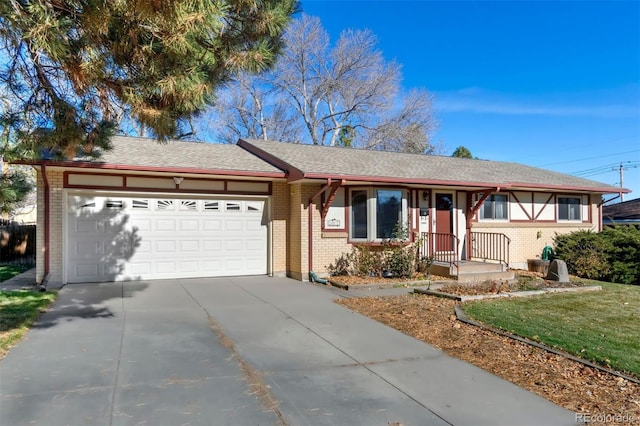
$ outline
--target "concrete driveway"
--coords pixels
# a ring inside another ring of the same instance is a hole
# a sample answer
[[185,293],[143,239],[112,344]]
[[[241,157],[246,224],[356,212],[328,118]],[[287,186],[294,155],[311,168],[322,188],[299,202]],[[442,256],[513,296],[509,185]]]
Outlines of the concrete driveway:
[[432,347],[333,303],[341,291],[281,278],[245,277],[241,278],[170,280],[161,281],[70,285],[63,288],[55,305],[0,364],[0,425],[18,425],[383,425],[399,423],[403,425],[564,425],[575,424],[574,414],[480,369],[450,357]]

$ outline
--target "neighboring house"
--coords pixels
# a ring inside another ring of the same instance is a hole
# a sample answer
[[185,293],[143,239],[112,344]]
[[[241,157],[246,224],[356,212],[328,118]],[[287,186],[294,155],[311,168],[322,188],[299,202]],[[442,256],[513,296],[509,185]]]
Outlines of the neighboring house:
[[603,225],[617,225],[640,224],[640,198],[636,199],[609,205],[604,205],[602,208],[602,221]]
[[376,245],[389,236],[398,221],[405,222],[413,239],[425,236],[423,251],[456,266],[466,259],[503,263],[513,268],[526,268],[527,258],[535,258],[556,234],[582,229],[599,230],[602,194],[620,192],[618,187],[517,164],[449,157],[408,154],[250,140],[240,140],[236,146],[187,142],[170,142],[161,145],[152,140],[116,136],[113,149],[97,161],[43,161],[36,164],[38,171],[38,245],[37,278],[53,286],[74,282],[246,275],[286,275],[306,281],[311,270],[324,275],[326,266],[357,243]]

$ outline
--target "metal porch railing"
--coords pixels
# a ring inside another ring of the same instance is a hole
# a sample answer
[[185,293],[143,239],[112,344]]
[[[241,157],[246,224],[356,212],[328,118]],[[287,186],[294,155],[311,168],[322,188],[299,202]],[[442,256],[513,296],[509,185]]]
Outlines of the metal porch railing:
[[509,251],[510,239],[505,235],[501,233],[471,232],[470,235],[471,251],[470,249],[471,258],[468,260],[496,261],[508,267],[509,263]]
[[448,263],[451,266],[457,267],[459,259],[459,239],[454,234],[444,233],[432,233],[426,232],[421,234],[421,238],[420,255],[423,257],[432,257],[434,262]]

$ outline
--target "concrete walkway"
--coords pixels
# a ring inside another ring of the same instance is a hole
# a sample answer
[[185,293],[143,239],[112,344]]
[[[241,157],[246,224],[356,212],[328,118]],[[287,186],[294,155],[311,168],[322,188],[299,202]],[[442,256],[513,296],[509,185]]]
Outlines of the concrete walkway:
[[184,424],[383,425],[398,423],[408,425],[575,425],[574,414],[499,378],[388,327],[334,304],[340,290],[279,278],[250,277],[244,278],[175,280],[105,284],[70,285],[62,289],[54,309],[44,316],[23,342],[0,362],[0,424],[148,424],[161,425]]
[[18,290],[22,289],[33,290],[37,290],[36,277],[36,268],[31,269],[0,283],[0,290]]

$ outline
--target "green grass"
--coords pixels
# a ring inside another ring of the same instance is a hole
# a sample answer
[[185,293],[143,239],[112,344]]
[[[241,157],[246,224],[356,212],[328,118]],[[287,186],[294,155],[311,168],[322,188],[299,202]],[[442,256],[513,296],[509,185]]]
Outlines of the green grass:
[[602,286],[602,291],[566,294],[557,294],[526,298],[519,298],[472,302],[464,305],[464,311],[468,316],[484,323],[551,346],[611,368],[640,377],[640,286],[605,283],[594,281],[589,281],[584,284],[597,284]]
[[55,299],[58,293],[52,292],[43,292],[21,291],[0,291],[0,358],[4,356],[12,346],[18,342],[37,318],[39,314],[51,304]]
[[34,265],[0,265],[0,282],[5,281],[15,276],[32,268]]

